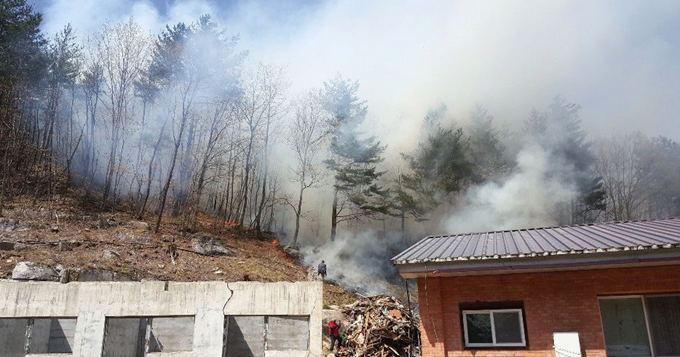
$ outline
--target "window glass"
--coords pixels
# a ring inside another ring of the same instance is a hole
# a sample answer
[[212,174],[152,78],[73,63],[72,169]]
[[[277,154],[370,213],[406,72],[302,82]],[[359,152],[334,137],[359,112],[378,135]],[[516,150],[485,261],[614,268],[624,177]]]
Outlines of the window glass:
[[605,338],[607,357],[624,357],[651,356],[648,336],[643,307],[641,298],[624,298],[620,299],[604,299],[600,300],[600,307]]
[[466,319],[467,329],[468,343],[488,343],[492,345],[493,341],[491,325],[491,321],[489,313],[467,313],[465,317]]
[[522,330],[520,316],[519,312],[513,312],[493,312],[494,325],[496,338],[496,343],[522,343]]
[[646,298],[646,304],[650,329],[654,348],[656,356],[680,356],[680,296],[658,296],[656,297],[650,297]]

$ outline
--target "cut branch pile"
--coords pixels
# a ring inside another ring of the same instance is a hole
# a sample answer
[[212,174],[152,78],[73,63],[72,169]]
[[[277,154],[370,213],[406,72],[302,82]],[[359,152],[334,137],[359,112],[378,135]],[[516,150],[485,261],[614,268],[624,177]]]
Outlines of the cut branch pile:
[[346,340],[346,347],[335,353],[335,356],[349,357],[368,356],[417,356],[416,352],[420,338],[417,318],[411,315],[408,309],[393,297],[379,295],[365,298],[345,307],[342,312],[348,316],[351,322],[343,330]]

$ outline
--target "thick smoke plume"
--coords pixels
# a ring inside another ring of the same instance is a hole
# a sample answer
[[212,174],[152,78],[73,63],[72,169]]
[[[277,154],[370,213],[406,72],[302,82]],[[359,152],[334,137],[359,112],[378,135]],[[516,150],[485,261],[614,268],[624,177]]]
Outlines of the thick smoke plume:
[[406,247],[397,236],[387,236],[376,230],[365,230],[355,234],[345,232],[339,235],[335,241],[318,246],[307,245],[301,250],[305,257],[305,264],[316,267],[323,259],[328,266],[328,279],[353,288],[360,294],[373,294],[384,293],[388,286],[385,282],[393,280],[397,274],[396,269],[389,264],[389,259]]
[[[315,267],[323,258],[329,266],[329,278],[371,294],[385,289],[379,281],[392,279],[396,274],[388,259],[424,235],[508,229],[558,224],[581,192],[579,170],[566,158],[570,143],[562,142],[564,130],[550,125],[543,141],[532,140],[518,134],[532,107],[546,105],[557,93],[582,106],[583,128],[592,132],[632,129],[680,140],[679,111],[680,37],[668,35],[680,33],[680,1],[643,2],[518,1],[512,2],[426,1],[394,4],[393,0],[296,2],[182,0],[34,0],[35,7],[44,14],[43,31],[50,36],[71,22],[81,43],[95,39],[103,23],[118,24],[134,19],[142,27],[147,51],[153,48],[152,40],[166,25],[191,24],[207,13],[227,36],[240,35],[234,39],[236,58],[248,51],[245,63],[232,66],[234,80],[245,86],[257,60],[284,67],[281,72],[264,65],[259,70],[277,74],[275,83],[251,82],[252,93],[264,87],[281,87],[273,106],[283,112],[295,94],[306,93],[339,73],[360,83],[359,98],[367,101],[368,113],[362,130],[387,146],[384,156],[392,161],[413,150],[427,133],[419,134],[423,117],[434,103],[444,103],[456,120],[464,123],[467,114],[478,102],[509,128],[501,138],[515,167],[508,175],[470,186],[442,205],[428,222],[407,222],[407,237],[402,236],[398,218],[342,227],[336,242],[327,242],[334,180],[330,174],[306,191],[300,241],[307,264]],[[198,41],[192,59],[210,72],[196,72],[190,118],[196,125],[187,127],[185,135],[197,141],[175,139],[181,128],[179,97],[163,91],[160,99],[143,105],[132,90],[124,96],[130,103],[129,117],[147,116],[141,120],[126,120],[118,148],[108,149],[110,127],[100,123],[105,107],[75,109],[74,116],[84,123],[89,115],[98,120],[90,138],[93,149],[87,165],[95,165],[97,175],[114,174],[123,196],[143,197],[146,190],[153,196],[162,190],[176,141],[178,173],[169,186],[171,197],[186,195],[203,157],[224,156],[208,165],[205,192],[214,189],[213,195],[202,201],[217,200],[235,188],[219,181],[231,175],[233,182],[239,182],[240,167],[229,165],[247,154],[238,143],[253,139],[243,121],[245,109],[219,102],[220,89],[213,88],[215,73],[226,68],[211,46]],[[263,138],[252,140],[252,162],[245,165],[259,181],[266,171],[270,187],[280,197],[296,198],[298,188],[291,178],[295,163],[283,137],[293,116],[282,114],[273,119],[266,139],[272,160],[264,161]],[[274,229],[292,235],[294,217],[287,205],[276,206]],[[263,113],[249,113],[253,133],[265,127],[264,121],[254,123]],[[328,152],[320,152],[315,166],[322,172]],[[107,166],[107,158],[118,150],[120,161]],[[222,133],[211,142],[206,134],[212,131]],[[261,190],[252,188],[251,205]]]
[[576,196],[576,189],[572,183],[565,181],[565,177],[554,175],[554,172],[564,171],[561,166],[565,164],[538,145],[532,145],[521,150],[518,154],[516,171],[501,183],[491,182],[470,188],[454,209],[453,215],[447,218],[442,225],[443,233],[459,233],[537,227],[558,224],[556,219],[560,210],[569,205]]

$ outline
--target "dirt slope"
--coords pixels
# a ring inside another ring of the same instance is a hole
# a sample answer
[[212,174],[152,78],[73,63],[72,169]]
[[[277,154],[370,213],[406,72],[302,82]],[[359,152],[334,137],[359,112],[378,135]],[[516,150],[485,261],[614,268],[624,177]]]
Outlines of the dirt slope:
[[[7,203],[0,219],[0,278],[11,278],[13,268],[19,261],[29,261],[54,267],[60,265],[73,271],[83,268],[110,270],[132,280],[196,281],[209,280],[237,281],[248,280],[265,282],[286,281],[303,281],[308,279],[307,267],[303,266],[290,257],[270,234],[259,238],[254,232],[224,225],[208,216],[200,216],[198,233],[180,232],[178,223],[169,218],[164,220],[159,233],[155,234],[149,228],[153,223],[134,220],[129,212],[99,213],[82,203],[82,196],[72,190],[69,194],[56,196],[51,200],[16,199]],[[327,283],[324,287],[324,305],[339,305],[353,302],[356,298],[341,287]],[[207,256],[195,253],[192,244],[192,239],[219,243],[234,254],[230,256]]]

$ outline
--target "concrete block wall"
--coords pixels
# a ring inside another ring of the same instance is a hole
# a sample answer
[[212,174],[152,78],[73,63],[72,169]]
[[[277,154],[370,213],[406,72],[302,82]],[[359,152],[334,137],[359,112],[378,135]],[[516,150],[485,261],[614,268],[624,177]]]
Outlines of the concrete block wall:
[[[291,338],[295,338],[303,326],[308,328],[308,346],[307,350],[261,351],[263,356],[322,356],[322,284],[318,282],[272,283],[240,282],[79,282],[64,284],[48,282],[24,282],[1,280],[0,285],[0,319],[16,319],[49,317],[76,318],[74,337],[72,343],[72,356],[92,357],[103,356],[103,349],[106,332],[107,318],[122,317],[167,317],[194,316],[192,352],[172,352],[172,356],[224,357],[225,327],[230,316],[293,317],[306,318],[307,324],[291,323]],[[0,355],[5,356],[1,346],[7,345],[14,329],[0,326]],[[161,357],[170,353],[147,353],[148,356]]]
[[[455,277],[438,277],[418,278],[419,307],[421,318],[420,326],[424,357],[553,357],[553,332],[578,332],[583,357],[606,357],[598,297],[649,294],[680,293],[680,265],[665,266],[534,273]],[[465,348],[460,305],[508,302],[523,302],[527,342],[527,347],[517,348]]]

